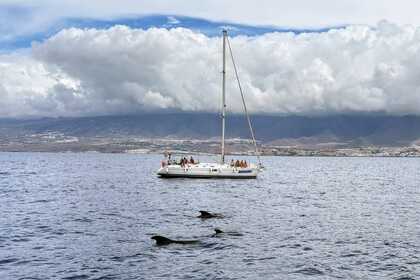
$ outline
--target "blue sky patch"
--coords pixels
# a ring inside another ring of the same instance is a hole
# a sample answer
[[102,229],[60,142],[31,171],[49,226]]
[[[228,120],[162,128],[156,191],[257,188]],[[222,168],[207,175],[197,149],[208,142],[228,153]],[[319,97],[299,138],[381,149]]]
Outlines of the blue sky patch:
[[[42,30],[24,34],[19,34],[0,37],[0,48],[1,52],[30,47],[33,41],[42,41],[52,36],[63,29],[72,27],[79,28],[86,28],[107,29],[116,25],[123,25],[135,28],[147,29],[152,27],[167,28],[167,29],[179,27],[187,28],[204,34],[208,36],[219,36],[223,28],[228,28],[231,36],[243,35],[254,36],[272,32],[292,32],[296,34],[306,32],[325,32],[332,28],[316,29],[298,29],[282,28],[267,26],[255,26],[223,22],[211,21],[198,18],[169,15],[150,15],[144,16],[109,19],[69,18],[59,20],[46,27]],[[27,20],[27,11],[8,9],[7,10],[0,8],[0,14],[9,13],[8,18],[24,15],[22,18]],[[6,32],[3,27],[2,33]]]

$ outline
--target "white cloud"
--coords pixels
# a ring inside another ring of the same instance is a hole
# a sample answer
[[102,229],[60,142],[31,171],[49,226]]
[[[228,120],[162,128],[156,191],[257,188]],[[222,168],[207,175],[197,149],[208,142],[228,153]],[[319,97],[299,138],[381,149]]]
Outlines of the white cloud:
[[70,77],[58,69],[52,72],[47,69],[47,65],[25,55],[14,54],[10,55],[0,55],[0,117],[21,117],[44,116],[65,116],[89,113],[83,107],[91,104],[85,103],[85,93],[80,87],[80,82]]
[[168,25],[176,25],[182,22],[175,17],[173,16],[169,16],[167,17],[168,23],[167,21]]
[[[118,26],[107,30],[73,29],[64,30],[42,43],[34,45],[30,56],[14,54],[0,56],[0,116],[71,116],[125,113],[162,109],[177,109],[189,111],[218,111],[220,106],[221,71],[221,38],[213,38],[182,28],[167,30],[158,28],[146,30]],[[320,33],[312,33],[296,35],[291,33],[272,33],[254,37],[239,36],[231,39],[249,108],[252,112],[312,115],[357,112],[384,112],[390,114],[420,114],[420,29],[409,26],[400,26],[381,21],[376,28],[361,25]],[[230,64],[228,64],[228,107],[237,113],[242,111],[239,95]]]

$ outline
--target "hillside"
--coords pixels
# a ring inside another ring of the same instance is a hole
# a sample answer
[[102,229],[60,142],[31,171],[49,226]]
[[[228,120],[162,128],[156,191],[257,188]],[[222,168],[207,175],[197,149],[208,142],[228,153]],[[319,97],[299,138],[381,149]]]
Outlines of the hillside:
[[[420,138],[420,117],[412,116],[334,116],[312,117],[290,116],[286,117],[257,115],[252,117],[257,137],[262,143],[282,146],[325,147],[401,146],[409,146]],[[32,136],[52,132],[70,136],[86,138],[92,137],[111,138],[138,137],[142,138],[197,139],[204,140],[220,136],[220,123],[216,114],[202,113],[182,113],[154,114],[147,114],[123,116],[111,116],[72,118],[48,118],[27,120],[7,119],[0,120],[0,139],[4,142],[13,139],[17,140],[32,135]],[[227,118],[227,132],[228,138],[249,138],[249,133],[244,116],[232,115]]]

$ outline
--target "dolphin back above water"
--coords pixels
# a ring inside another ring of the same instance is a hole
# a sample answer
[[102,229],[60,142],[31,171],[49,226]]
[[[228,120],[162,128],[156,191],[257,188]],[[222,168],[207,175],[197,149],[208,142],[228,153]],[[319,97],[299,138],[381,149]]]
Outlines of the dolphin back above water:
[[[156,245],[161,246],[159,245],[179,244],[194,244],[201,243],[201,241],[199,240],[173,240],[163,236],[155,235],[150,238],[156,241]],[[205,237],[219,237],[224,235],[225,234],[229,236],[242,236],[242,234],[237,232],[226,232],[218,228],[215,228],[213,234],[208,236],[202,236]]]
[[202,219],[218,218],[222,218],[224,217],[220,214],[215,213],[211,213],[207,211],[202,210],[198,212],[200,212],[200,215],[198,217]]
[[224,232],[220,229],[218,228],[217,228],[214,229],[215,233],[216,234],[220,234]]
[[198,240],[173,240],[163,236],[160,236],[156,235],[158,236],[153,236],[150,238],[156,241],[156,245],[161,245],[178,244],[195,244],[199,242]]

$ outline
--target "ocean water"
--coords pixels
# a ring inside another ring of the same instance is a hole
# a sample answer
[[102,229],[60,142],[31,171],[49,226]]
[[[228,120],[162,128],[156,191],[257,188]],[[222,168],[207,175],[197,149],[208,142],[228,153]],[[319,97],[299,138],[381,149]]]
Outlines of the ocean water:
[[[259,279],[420,279],[420,158],[328,158],[306,157],[263,157],[267,170],[256,180],[159,179],[154,175],[162,156],[155,155],[103,154],[91,153],[0,153],[0,279]],[[175,239],[198,239],[199,244],[158,246],[149,238],[157,233]],[[196,217],[201,209],[223,214],[225,218],[202,220]],[[215,227],[226,231],[218,237],[212,236]]]

